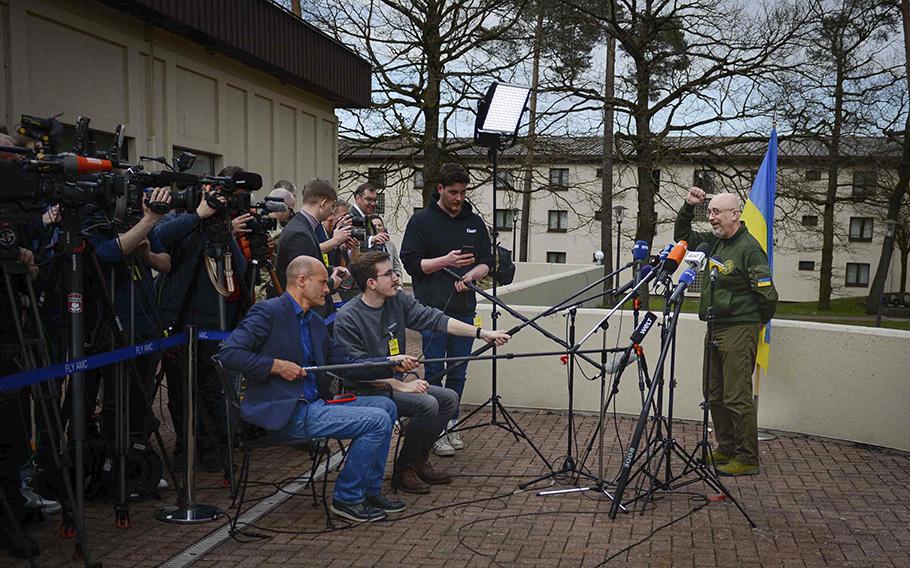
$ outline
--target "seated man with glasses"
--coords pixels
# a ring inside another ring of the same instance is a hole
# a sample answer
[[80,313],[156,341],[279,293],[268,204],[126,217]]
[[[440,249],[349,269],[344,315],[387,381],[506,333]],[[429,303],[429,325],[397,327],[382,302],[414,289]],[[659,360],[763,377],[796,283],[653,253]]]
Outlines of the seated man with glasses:
[[[354,358],[363,359],[371,357],[395,356],[406,351],[406,329],[480,338],[500,346],[509,341],[509,335],[501,331],[484,330],[445,315],[442,311],[422,305],[411,295],[397,289],[399,276],[394,272],[388,255],[377,250],[362,254],[350,264],[350,271],[363,293],[342,307],[335,322],[335,336]],[[400,454],[395,465],[392,481],[393,487],[409,493],[430,493],[430,485],[451,483],[451,476],[435,471],[428,461],[431,448],[457,410],[459,401],[455,391],[439,386],[430,385],[422,379],[405,380],[398,372],[395,377],[377,381],[361,382],[349,385],[356,392],[389,396],[396,403],[398,415],[411,417]]]

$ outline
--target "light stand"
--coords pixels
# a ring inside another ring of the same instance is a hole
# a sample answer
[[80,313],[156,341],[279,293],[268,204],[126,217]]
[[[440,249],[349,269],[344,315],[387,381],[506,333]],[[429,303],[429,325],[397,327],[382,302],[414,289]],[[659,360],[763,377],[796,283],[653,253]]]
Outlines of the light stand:
[[[502,137],[511,137],[514,142],[525,109],[530,95],[529,87],[493,82],[479,103],[475,125],[474,140],[478,145],[487,148],[492,167],[492,207],[494,214],[491,238],[495,259],[498,243],[498,232],[495,220],[498,184],[498,159],[502,146]],[[552,466],[501,403],[501,397],[498,393],[498,381],[497,350],[495,342],[492,346],[493,356],[491,364],[491,396],[485,403],[466,416],[460,419],[450,431],[455,432],[489,425],[501,428],[512,434],[516,439],[521,438],[525,439],[551,472]],[[498,282],[496,266],[492,271],[492,328],[497,329],[499,313],[497,306],[497,292]],[[466,427],[461,426],[482,408],[488,405],[491,409],[491,418],[489,424],[479,424]],[[477,288],[469,286],[473,291]]]

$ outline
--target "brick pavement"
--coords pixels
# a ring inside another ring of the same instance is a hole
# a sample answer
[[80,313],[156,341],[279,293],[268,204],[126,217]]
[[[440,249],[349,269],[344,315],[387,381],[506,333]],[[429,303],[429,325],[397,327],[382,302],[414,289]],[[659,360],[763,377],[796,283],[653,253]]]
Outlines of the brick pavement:
[[[608,565],[639,566],[741,566],[745,567],[910,566],[910,455],[813,437],[785,435],[761,445],[763,465],[761,476],[724,481],[759,527],[753,530],[730,502],[713,502],[690,514],[702,502],[697,494],[712,492],[699,482],[675,492],[661,493],[644,514],[620,514],[615,521],[607,518],[610,502],[593,492],[539,498],[533,491],[514,493],[518,483],[546,470],[528,446],[497,427],[487,426],[463,433],[467,448],[454,458],[435,461],[457,476],[454,483],[425,496],[403,496],[410,509],[388,521],[320,534],[293,534],[302,531],[313,533],[326,526],[320,508],[314,508],[308,495],[292,498],[262,518],[256,533],[273,529],[272,538],[244,544],[228,541],[195,562],[193,566],[384,566],[402,564],[417,566],[593,566],[669,522],[677,521]],[[132,504],[132,529],[114,529],[110,503],[94,503],[87,508],[90,541],[95,557],[107,566],[155,566],[217,529],[219,523],[190,526],[165,525],[150,516],[158,501]],[[546,457],[565,453],[565,414],[540,411],[514,411],[514,415]],[[305,453],[285,448],[259,451],[253,465],[252,479],[275,481],[304,471],[309,463]],[[56,519],[32,530],[45,550],[38,559],[39,566],[78,565],[71,561],[72,543],[55,537]],[[219,475],[199,474],[199,501],[228,506],[227,491],[219,487]],[[610,420],[605,470],[611,478],[618,470],[622,453]],[[679,424],[677,433],[684,448],[693,448],[700,430],[694,423]],[[596,425],[596,417],[584,416],[576,421],[582,446]],[[618,418],[616,426],[624,443],[635,424],[630,418]],[[173,502],[173,491],[164,490],[161,503]],[[0,566],[18,565],[0,553]],[[478,416],[488,423],[491,415],[485,411]],[[253,493],[261,495],[270,492],[259,486]],[[597,467],[594,455],[587,466]]]

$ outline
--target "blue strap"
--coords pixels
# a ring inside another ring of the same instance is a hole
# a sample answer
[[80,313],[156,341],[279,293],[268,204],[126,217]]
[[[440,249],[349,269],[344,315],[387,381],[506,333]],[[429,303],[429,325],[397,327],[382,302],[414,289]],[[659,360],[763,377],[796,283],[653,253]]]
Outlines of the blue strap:
[[228,339],[231,333],[232,332],[227,331],[213,330],[199,330],[197,334],[199,340],[206,341],[223,341]]
[[108,352],[72,360],[42,368],[8,375],[0,378],[0,392],[12,390],[37,383],[62,377],[77,372],[82,372],[107,366],[119,362],[143,356],[186,343],[187,337],[185,333],[180,333],[166,338],[153,340]]

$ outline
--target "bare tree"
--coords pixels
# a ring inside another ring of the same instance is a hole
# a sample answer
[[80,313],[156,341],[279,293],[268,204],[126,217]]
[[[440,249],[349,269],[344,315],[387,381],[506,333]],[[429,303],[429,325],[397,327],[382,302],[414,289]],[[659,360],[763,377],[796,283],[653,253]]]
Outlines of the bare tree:
[[800,47],[793,55],[795,61],[805,62],[777,76],[777,96],[775,105],[785,126],[796,140],[803,141],[807,147],[822,147],[826,157],[827,183],[821,192],[809,183],[781,193],[782,197],[793,197],[804,203],[818,206],[822,213],[822,249],[818,298],[819,309],[829,309],[832,295],[833,259],[836,233],[835,212],[839,202],[851,202],[869,197],[861,192],[846,192],[840,176],[846,157],[867,152],[862,136],[875,134],[879,127],[877,116],[887,97],[889,87],[893,82],[893,71],[883,64],[881,52],[890,40],[888,34],[895,22],[893,12],[886,2],[863,0],[814,0],[805,8],[808,19],[805,33],[800,39]]
[[[910,182],[910,114],[906,108],[901,108],[905,113],[902,141],[903,156],[899,170],[898,180],[888,198],[887,219],[899,224],[899,218],[904,198],[907,193]],[[867,302],[867,311],[871,313],[878,313],[881,308],[881,298],[888,269],[891,263],[891,259],[894,243],[894,237],[886,235]],[[910,0],[900,0],[900,13],[903,32],[904,46],[904,65],[903,76],[907,86],[907,93],[910,93]],[[902,257],[902,278],[901,287],[903,292],[905,286],[906,270],[906,251]]]
[[511,75],[527,53],[504,40],[521,13],[508,4],[495,0],[427,0],[416,2],[401,0],[367,0],[361,3],[342,0],[317,0],[304,7],[305,17],[340,41],[354,48],[370,62],[373,68],[373,105],[371,109],[354,113],[340,135],[360,140],[360,147],[381,146],[392,140],[416,162],[419,153],[423,174],[423,199],[426,204],[435,190],[439,167],[466,147],[454,140],[458,120],[470,116],[480,92],[480,84],[490,79]]
[[[770,111],[756,104],[760,78],[781,69],[780,61],[795,39],[799,30],[800,14],[793,7],[779,2],[774,8],[752,7],[748,13],[743,4],[735,1],[691,0],[676,2],[635,2],[631,0],[604,0],[592,3],[569,0],[572,6],[587,13],[602,25],[607,36],[615,38],[619,53],[616,93],[609,101],[595,82],[562,85],[564,91],[580,99],[614,109],[617,114],[617,159],[633,163],[636,169],[638,211],[635,238],[651,244],[659,223],[655,206],[659,199],[659,163],[684,163],[688,156],[722,151],[724,146],[756,138],[742,127],[756,117],[769,119]],[[716,134],[732,123],[738,124],[739,136],[697,138],[698,134]],[[677,144],[672,141],[682,133],[697,135],[686,144]]]

